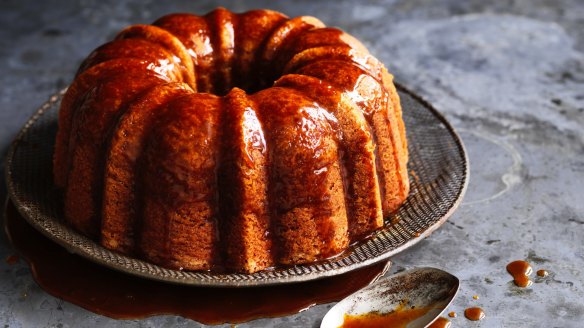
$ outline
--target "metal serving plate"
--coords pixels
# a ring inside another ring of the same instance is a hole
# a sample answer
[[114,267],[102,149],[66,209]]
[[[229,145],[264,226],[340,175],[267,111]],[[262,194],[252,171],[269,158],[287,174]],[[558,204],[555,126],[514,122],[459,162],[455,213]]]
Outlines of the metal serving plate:
[[340,256],[326,261],[307,265],[301,265],[250,274],[220,274],[171,270],[110,251],[73,230],[62,219],[62,205],[52,181],[52,155],[57,126],[58,111],[64,90],[53,96],[28,120],[14,141],[7,157],[5,174],[10,197],[24,218],[43,234],[72,252],[105,266],[141,277],[174,283],[198,286],[229,287],[261,286],[306,281],[337,275],[387,259],[420,241],[445,222],[460,203],[467,186],[469,170],[467,157],[461,140],[446,119],[429,104],[403,87],[399,87],[408,139],[410,159],[409,163],[411,192],[407,200],[394,216],[386,218],[386,227],[368,239],[359,243]]

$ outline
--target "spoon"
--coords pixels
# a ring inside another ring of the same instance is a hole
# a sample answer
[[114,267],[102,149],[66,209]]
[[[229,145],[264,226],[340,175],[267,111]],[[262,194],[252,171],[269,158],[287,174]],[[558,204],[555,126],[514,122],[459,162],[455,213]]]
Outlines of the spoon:
[[410,328],[427,327],[444,311],[454,298],[459,288],[459,282],[458,278],[442,270],[427,267],[425,268],[417,268],[402,272],[382,279],[373,284],[368,286],[345,298],[329,310],[321,322],[321,328],[335,328],[343,326],[345,315],[357,316],[373,312],[381,315],[393,312],[408,311],[417,308],[420,316],[410,317],[411,321],[403,326]]

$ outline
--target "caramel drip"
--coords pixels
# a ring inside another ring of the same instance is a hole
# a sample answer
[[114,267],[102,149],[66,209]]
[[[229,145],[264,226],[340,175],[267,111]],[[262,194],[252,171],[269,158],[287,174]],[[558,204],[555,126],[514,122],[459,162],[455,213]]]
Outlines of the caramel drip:
[[292,73],[297,71],[303,67],[315,62],[319,62],[323,60],[337,60],[350,62],[359,67],[363,67],[366,69],[372,66],[374,62],[371,60],[371,56],[358,52],[354,49],[344,44],[340,44],[338,45],[331,45],[314,47],[305,49],[295,54],[288,62],[284,68],[283,73],[284,74]]
[[[103,172],[105,161],[105,151],[112,128],[128,106],[135,98],[155,85],[168,82],[169,78],[147,69],[148,65],[140,60],[130,63],[131,59],[124,59],[125,66],[120,66],[109,75],[100,74],[108,82],[92,88],[84,94],[76,94],[79,98],[83,100],[77,110],[72,114],[74,123],[71,127],[68,159],[69,169],[65,191],[65,202],[64,206],[65,218],[77,229],[94,238],[98,236],[100,227],[103,184]],[[115,60],[104,62],[109,70]],[[93,66],[99,69],[101,65]]]
[[249,93],[253,93],[271,85],[274,80],[266,80],[268,74],[267,70],[271,72],[271,68],[268,62],[263,61],[261,56],[266,44],[270,42],[269,36],[284,22],[288,21],[286,16],[278,12],[262,10],[253,10],[238,15],[239,19],[238,27],[235,31],[235,60],[233,68],[233,77],[234,85],[244,90]]
[[175,57],[173,61],[178,63],[182,70],[183,76],[182,81],[188,84],[193,90],[197,90],[197,86],[195,74],[195,69],[193,61],[187,50],[181,41],[175,36],[169,32],[159,27],[152,25],[135,25],[127,27],[116,36],[115,40],[134,39],[140,39],[160,45],[165,49],[172,53]]
[[516,285],[524,288],[530,286],[533,282],[528,278],[532,273],[532,268],[528,262],[520,260],[512,262],[508,264],[506,268],[513,278]]
[[168,76],[174,81],[179,82],[183,82],[183,76],[180,63],[177,57],[161,45],[145,39],[132,38],[130,39],[120,39],[111,41],[95,49],[84,61],[80,66],[77,75],[90,68],[96,65],[110,60],[128,58],[133,58],[145,61],[151,63],[150,68],[164,75]]
[[59,188],[64,188],[67,183],[67,178],[70,171],[70,150],[72,146],[71,136],[72,132],[74,119],[85,96],[92,88],[109,79],[114,75],[124,71],[127,67],[134,68],[142,67],[147,76],[152,73],[148,67],[148,63],[134,58],[130,59],[116,59],[96,65],[85,71],[78,76],[69,87],[63,98],[59,112],[59,126],[55,148],[53,169],[55,185]]
[[212,43],[210,37],[211,33],[206,18],[190,14],[170,14],[159,19],[152,24],[166,30],[179,39],[186,49],[192,60],[196,79],[197,89],[198,92],[213,92],[213,74],[214,60]]
[[395,210],[407,196],[409,189],[409,183],[405,166],[405,159],[408,153],[402,152],[403,143],[399,134],[400,129],[395,120],[401,120],[401,115],[392,112],[388,109],[391,98],[381,82],[377,73],[371,70],[367,70],[349,58],[342,60],[328,58],[307,65],[297,70],[298,74],[308,75],[328,82],[344,92],[359,106],[368,122],[375,146],[375,153],[377,173],[381,195],[384,216],[388,216]]
[[[346,55],[349,60],[353,61],[362,55],[368,58],[367,51],[360,51],[362,47],[359,42],[359,47],[354,47],[354,39],[346,38],[347,34],[340,30],[335,28],[325,27],[315,29],[310,29],[299,35],[291,42],[286,50],[285,59],[286,65],[283,72],[291,72],[300,67],[303,63],[307,63],[306,59],[308,56],[308,62],[315,56],[323,58],[330,58],[342,53]],[[301,59],[301,63],[298,63],[298,59]]]
[[171,268],[190,270],[208,270],[218,264],[218,208],[216,168],[219,149],[218,130],[219,123],[220,98],[213,95],[199,93],[180,98],[170,103],[169,107],[150,134],[144,151],[143,198],[143,226],[140,247],[149,261]]
[[480,308],[476,307],[473,307],[465,309],[464,314],[466,318],[472,321],[478,321],[484,319],[485,315],[484,311]]
[[5,260],[5,262],[9,265],[15,265],[19,260],[20,259],[19,256],[15,255],[9,255]]
[[232,76],[232,70],[234,58],[235,40],[235,30],[237,29],[238,19],[237,15],[230,12],[223,8],[219,8],[204,16],[209,28],[209,37],[212,49],[213,63],[213,67],[211,73],[211,77],[213,89],[213,93],[220,96],[224,95],[233,87]]
[[[400,98],[396,88],[393,82],[393,76],[379,63],[382,67],[382,75],[381,80],[383,85],[389,94],[393,109],[397,118],[398,118],[397,124],[400,132],[399,135],[403,136],[402,141],[402,148],[403,156],[408,157],[408,151],[407,140],[406,135],[405,124],[402,118],[402,111]],[[408,178],[407,169],[407,165],[404,165],[401,169],[402,176],[407,180]]]
[[[311,76],[303,75],[289,74],[278,80],[276,85],[300,91],[305,93],[314,100],[318,100],[330,114],[330,123],[338,126],[339,135],[337,138],[339,146],[343,153],[341,160],[342,169],[345,174],[343,178],[344,184],[346,210],[348,219],[350,238],[356,240],[370,233],[383,225],[383,221],[378,181],[376,175],[375,159],[371,137],[368,131],[368,124],[359,109],[350,98],[334,87]],[[306,91],[305,85],[315,86]],[[368,180],[372,184],[365,184]]]
[[[268,40],[261,53],[261,57],[265,63],[265,67],[266,77],[263,79],[267,82],[273,81],[282,74],[285,66],[292,57],[291,50],[296,41],[296,39],[306,32],[312,29],[325,27],[323,23],[317,19],[312,17],[303,16],[291,19],[283,23],[270,34]],[[259,87],[265,87],[270,84],[266,84]]]
[[[303,94],[288,89],[286,98],[280,97],[282,88],[275,87],[261,91],[252,97],[260,107],[258,112],[261,124],[265,127],[270,172],[269,191],[273,224],[278,227],[278,248],[281,253],[280,261],[284,263],[302,263],[331,256],[340,252],[340,248],[348,244],[346,233],[346,214],[344,206],[343,186],[337,183],[340,179],[337,148],[334,144],[334,133],[325,118],[325,111]],[[320,244],[313,241],[321,240]]]
[[274,260],[271,252],[273,232],[270,223],[269,210],[267,159],[267,152],[263,129],[258,119],[256,105],[248,97],[243,90],[235,88],[226,96],[222,114],[222,125],[220,129],[221,150],[217,175],[219,187],[220,221],[221,244],[224,249],[223,256],[228,260],[226,264],[229,269],[242,269],[247,272],[254,272],[274,265]]
[[433,323],[426,327],[431,328],[447,328],[451,327],[451,321],[446,318],[442,317],[438,317]]
[[109,144],[105,169],[103,205],[101,232],[101,242],[107,248],[127,254],[133,254],[135,250],[134,240],[138,235],[138,218],[142,216],[137,206],[136,185],[139,159],[145,147],[145,141],[151,130],[153,125],[166,110],[165,104],[178,96],[187,94],[191,92],[188,85],[180,83],[161,84],[155,87],[135,101],[122,116],[117,124]]

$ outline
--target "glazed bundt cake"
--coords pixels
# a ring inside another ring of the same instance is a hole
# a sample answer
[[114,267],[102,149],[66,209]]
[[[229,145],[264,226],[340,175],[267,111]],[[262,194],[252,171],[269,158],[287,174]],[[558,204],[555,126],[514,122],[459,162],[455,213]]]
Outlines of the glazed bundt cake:
[[408,195],[407,146],[399,99],[390,75],[359,41],[338,29],[326,27],[312,16],[289,19],[282,14],[264,9],[235,14],[220,8],[206,15],[176,14],[165,16],[150,25],[133,25],[121,31],[114,40],[99,47],[84,61],[62,101],[54,157],[54,182],[63,191],[65,219],[76,229],[108,248],[170,268],[190,270],[226,270],[250,273],[276,266],[306,263],[332,257],[384,225],[384,218],[396,210]]

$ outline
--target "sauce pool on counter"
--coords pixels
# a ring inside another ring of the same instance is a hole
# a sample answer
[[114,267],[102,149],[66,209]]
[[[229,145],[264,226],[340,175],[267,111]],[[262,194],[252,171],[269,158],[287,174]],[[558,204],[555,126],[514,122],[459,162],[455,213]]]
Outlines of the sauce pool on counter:
[[514,280],[515,285],[519,286],[524,288],[529,286],[533,283],[529,278],[533,271],[532,268],[528,262],[520,260],[511,262],[507,265],[506,270],[510,273]]
[[230,288],[215,288],[195,287],[171,284],[136,277],[101,266],[74,254],[45,237],[25,222],[10,201],[5,208],[4,228],[13,246],[31,266],[33,275],[37,283],[50,294],[99,314],[118,319],[138,319],[154,315],[171,314],[178,315],[208,324],[237,323],[260,318],[282,316],[297,313],[314,305],[337,301],[368,285],[382,275],[387,269],[386,263],[380,263],[342,275],[309,282],[268,287]]

